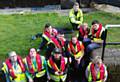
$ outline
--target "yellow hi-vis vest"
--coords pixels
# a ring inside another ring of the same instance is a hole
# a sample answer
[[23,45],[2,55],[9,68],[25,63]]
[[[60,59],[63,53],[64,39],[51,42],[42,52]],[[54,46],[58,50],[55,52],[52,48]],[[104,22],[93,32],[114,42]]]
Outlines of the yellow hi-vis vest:
[[[32,66],[36,74],[35,75],[34,77],[31,73],[30,75],[32,78],[37,77],[41,77],[45,75],[46,71],[46,67],[44,65],[44,61],[46,61],[44,57],[45,56],[41,56],[42,62],[42,69],[39,73],[38,70],[33,63],[32,61]],[[26,58],[23,60],[28,71],[29,73],[29,70]],[[36,63],[36,65],[37,65],[37,64]]]
[[[93,42],[101,42],[104,41],[100,38],[97,38],[93,38]],[[103,31],[105,31],[105,28],[103,26],[102,29],[100,33],[100,37],[102,36]],[[95,36],[95,35],[94,34],[94,36]]]
[[[67,78],[67,74],[61,75],[55,75],[54,73],[54,75],[50,73],[49,74],[51,79],[55,81],[56,82],[60,82],[61,79],[63,81],[61,82],[65,82],[66,78]],[[52,68],[52,65],[51,67],[50,63],[48,59],[47,63],[50,68]],[[65,59],[65,64],[67,64],[67,60],[68,62],[67,58],[63,58]]]
[[[78,59],[84,55],[84,48],[82,42],[81,43],[80,41],[76,43],[75,47],[71,44],[69,42],[68,47],[68,51],[69,51],[71,55],[75,57],[75,59]],[[72,47],[71,49],[70,45],[75,48],[73,49],[77,52],[79,53],[74,54],[72,51]],[[82,47],[81,48],[81,50],[78,49],[78,46]]]
[[74,13],[74,9],[71,9],[69,13],[69,17],[71,22],[76,24],[80,24],[79,25],[83,23],[83,14],[81,9],[78,10],[77,17]]
[[[23,73],[21,68],[19,64],[17,64],[16,68],[18,69],[15,69],[12,65],[13,69],[13,70],[15,74],[15,75],[18,77],[13,80],[11,76],[9,76],[10,81],[13,82],[27,82],[25,73]],[[8,72],[8,68],[6,64],[4,62],[3,65],[2,69],[6,75],[7,74],[10,72]]]
[[[88,78],[88,82],[92,82],[92,74],[90,68],[92,63],[93,62],[89,63],[88,68],[88,73],[89,71],[88,75],[89,73]],[[101,78],[100,77],[100,70],[97,74],[97,79]],[[98,80],[100,81],[95,81],[98,82],[102,82],[102,80]]]

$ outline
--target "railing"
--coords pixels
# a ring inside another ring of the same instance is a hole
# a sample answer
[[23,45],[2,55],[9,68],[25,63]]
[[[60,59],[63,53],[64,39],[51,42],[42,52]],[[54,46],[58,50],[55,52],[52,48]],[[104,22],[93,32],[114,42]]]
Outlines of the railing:
[[118,25],[109,24],[105,26],[105,37],[103,41],[102,56],[102,60],[104,61],[104,54],[106,45],[120,45],[120,42],[106,42],[108,29],[111,28],[120,28],[120,24]]

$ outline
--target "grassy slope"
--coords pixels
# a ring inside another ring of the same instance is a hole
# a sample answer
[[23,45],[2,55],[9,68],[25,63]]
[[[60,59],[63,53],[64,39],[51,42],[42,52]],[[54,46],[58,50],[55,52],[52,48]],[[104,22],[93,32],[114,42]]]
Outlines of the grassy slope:
[[[40,42],[40,39],[39,39],[35,41],[30,42],[31,35],[33,35],[39,32],[42,32],[44,25],[46,22],[50,22],[53,26],[62,27],[64,26],[65,27],[71,28],[71,24],[70,26],[68,17],[64,16],[64,17],[57,15],[59,14],[53,13],[47,13],[45,14],[38,14],[20,15],[0,15],[0,59],[3,60],[7,57],[7,53],[12,50],[14,50],[21,55],[24,56],[28,53],[28,49],[32,47],[36,47],[37,48]],[[108,13],[100,12],[92,12],[94,13],[85,14],[84,17],[84,21],[89,23],[89,26],[92,20],[96,19],[101,20],[99,21],[103,23],[103,25],[110,23],[113,24],[119,24],[120,22],[120,15],[113,15]],[[120,39],[110,35],[115,35],[120,34],[118,29],[110,29],[108,39],[110,41],[120,41],[118,40]],[[110,39],[111,38],[113,39]],[[118,36],[119,37],[119,35]]]

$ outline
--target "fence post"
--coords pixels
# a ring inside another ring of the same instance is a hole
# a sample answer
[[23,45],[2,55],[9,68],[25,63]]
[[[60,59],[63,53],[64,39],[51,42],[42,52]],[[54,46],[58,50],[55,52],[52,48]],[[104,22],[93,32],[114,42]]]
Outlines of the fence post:
[[104,62],[104,56],[106,44],[107,34],[107,27],[105,30],[105,37],[103,41],[103,45],[102,52],[102,57],[101,57]]

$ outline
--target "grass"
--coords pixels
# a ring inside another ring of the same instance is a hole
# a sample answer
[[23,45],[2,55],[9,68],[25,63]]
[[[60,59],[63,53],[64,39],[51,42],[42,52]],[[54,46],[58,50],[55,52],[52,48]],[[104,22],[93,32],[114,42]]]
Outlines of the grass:
[[[12,50],[14,50],[19,54],[24,57],[28,54],[28,49],[32,47],[38,48],[38,47],[40,43],[41,39],[38,39],[34,41],[30,41],[31,36],[34,35],[39,32],[42,32],[43,28],[45,24],[45,23],[49,22],[54,26],[62,28],[64,27],[71,28],[71,23],[70,25],[69,20],[67,16],[59,16],[58,14],[54,13],[44,13],[40,14],[35,14],[17,15],[18,14],[10,15],[0,15],[0,55],[0,59],[3,60],[7,57],[7,53]],[[91,25],[91,21],[95,19],[98,19],[103,25],[108,24],[119,24],[120,22],[120,14],[113,14],[107,13],[100,11],[95,12],[89,13],[84,15],[84,22],[86,22],[90,25],[89,26]],[[110,29],[108,35],[108,41],[119,41],[120,39],[118,37],[120,36],[117,34],[120,34],[118,29]],[[117,36],[114,36],[115,35]]]

